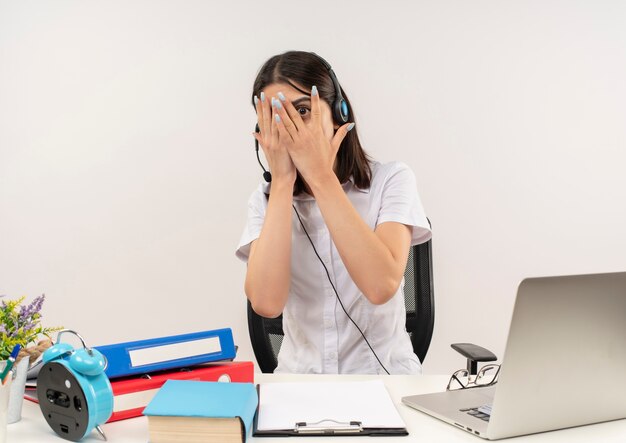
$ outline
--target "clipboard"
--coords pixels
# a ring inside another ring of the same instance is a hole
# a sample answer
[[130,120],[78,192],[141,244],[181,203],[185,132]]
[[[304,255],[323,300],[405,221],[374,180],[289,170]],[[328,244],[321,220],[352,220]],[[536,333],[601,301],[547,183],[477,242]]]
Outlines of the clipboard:
[[265,383],[257,386],[259,402],[253,423],[253,437],[318,436],[407,436],[408,432],[381,379],[362,382],[321,382],[299,383]]

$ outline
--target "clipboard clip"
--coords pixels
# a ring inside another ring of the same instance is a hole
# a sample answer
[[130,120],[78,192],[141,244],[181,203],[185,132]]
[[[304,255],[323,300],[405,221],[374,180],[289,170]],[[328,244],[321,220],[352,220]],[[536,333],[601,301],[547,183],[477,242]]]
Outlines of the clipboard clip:
[[324,419],[317,422],[308,423],[306,422],[299,422],[295,424],[294,432],[300,434],[323,434],[327,435],[338,434],[357,434],[363,432],[362,422],[358,421],[341,422],[331,419]]

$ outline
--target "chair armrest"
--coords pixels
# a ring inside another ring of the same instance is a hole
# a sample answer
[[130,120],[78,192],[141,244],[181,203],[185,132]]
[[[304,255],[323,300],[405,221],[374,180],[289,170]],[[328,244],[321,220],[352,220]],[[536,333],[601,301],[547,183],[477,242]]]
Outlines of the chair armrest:
[[488,362],[497,360],[497,356],[490,351],[480,346],[469,343],[455,343],[450,346],[462,355],[467,358],[467,369],[471,375],[475,375],[477,372],[477,362]]

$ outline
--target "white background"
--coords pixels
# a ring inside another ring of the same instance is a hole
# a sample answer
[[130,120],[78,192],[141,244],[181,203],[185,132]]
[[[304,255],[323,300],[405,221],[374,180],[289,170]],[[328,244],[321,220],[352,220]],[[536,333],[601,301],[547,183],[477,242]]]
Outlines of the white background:
[[402,160],[415,171],[422,200],[433,226],[436,319],[434,337],[423,369],[428,373],[450,372],[465,363],[448,345],[462,340],[482,344],[502,356],[517,285],[526,276],[621,271],[626,270],[626,154],[626,2],[617,1],[343,1],[291,2],[265,1],[7,1],[0,1],[0,295],[34,297],[45,292],[44,324],[76,328],[91,345],[232,326],[241,359],[254,359],[248,337],[243,288],[245,266],[233,255],[245,222],[247,198],[261,179],[250,136],[256,121],[249,95],[258,69],[268,57],[291,49],[312,50],[327,58],[354,105],[359,133],[366,150],[380,161]]

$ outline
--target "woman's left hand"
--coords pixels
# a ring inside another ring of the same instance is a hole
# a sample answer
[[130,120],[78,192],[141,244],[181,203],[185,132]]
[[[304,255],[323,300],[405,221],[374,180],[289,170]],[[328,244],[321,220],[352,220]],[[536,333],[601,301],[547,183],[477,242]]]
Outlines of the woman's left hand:
[[307,183],[311,184],[323,179],[330,174],[334,174],[333,167],[338,150],[347,133],[355,124],[347,123],[337,129],[333,137],[329,140],[323,130],[321,106],[319,95],[314,85],[311,95],[311,120],[310,124],[305,123],[290,101],[283,96],[281,102],[282,106],[275,106],[275,110],[280,116],[280,121],[277,125],[281,142],[285,144],[295,166]]

